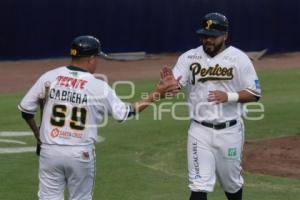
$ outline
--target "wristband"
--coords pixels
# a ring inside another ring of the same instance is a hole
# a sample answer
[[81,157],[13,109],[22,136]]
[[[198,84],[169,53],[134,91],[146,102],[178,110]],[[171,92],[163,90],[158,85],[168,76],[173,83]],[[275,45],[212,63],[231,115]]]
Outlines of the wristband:
[[239,99],[239,94],[235,92],[228,92],[227,94],[228,100],[226,101],[231,102],[237,102]]

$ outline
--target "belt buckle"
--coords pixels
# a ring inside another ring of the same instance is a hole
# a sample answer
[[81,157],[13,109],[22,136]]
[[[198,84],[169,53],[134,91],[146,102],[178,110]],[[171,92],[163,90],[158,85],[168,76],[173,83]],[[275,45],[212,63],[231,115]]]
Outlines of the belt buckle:
[[225,124],[226,129],[227,128],[230,127],[230,121],[227,121]]
[[212,123],[212,128],[215,129],[216,129],[216,125]]

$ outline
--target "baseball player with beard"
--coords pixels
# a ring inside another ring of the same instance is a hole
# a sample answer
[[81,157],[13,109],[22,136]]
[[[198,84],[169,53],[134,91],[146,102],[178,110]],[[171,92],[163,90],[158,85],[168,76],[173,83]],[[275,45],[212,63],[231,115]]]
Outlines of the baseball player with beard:
[[[92,198],[95,174],[95,144],[98,140],[97,132],[98,126],[104,119],[107,113],[111,115],[115,119],[122,122],[132,115],[142,111],[151,103],[161,98],[163,98],[166,92],[172,91],[178,87],[178,81],[169,76],[162,78],[159,83],[151,93],[146,97],[132,104],[127,104],[121,101],[107,83],[94,77],[93,74],[95,71],[98,61],[97,55],[101,52],[99,40],[92,36],[79,36],[73,40],[70,53],[71,55],[71,65],[59,67],[42,75],[27,93],[18,106],[22,113],[22,115],[32,130],[38,142],[41,146],[39,161],[39,187],[38,196],[40,200],[64,200],[64,188],[68,187],[69,197],[70,200],[91,200]],[[34,119],[34,115],[39,107],[39,98],[42,93],[45,98],[43,108],[43,115],[40,129],[38,129]]]
[[240,50],[232,46],[226,46],[226,42],[228,35],[228,20],[224,15],[217,13],[210,13],[205,15],[202,21],[201,27],[197,32],[200,36],[202,45],[197,48],[189,50],[180,56],[173,70],[174,78],[183,77],[180,81],[181,86],[187,86],[188,92],[189,113],[191,118],[191,123],[188,132],[188,143],[187,147],[188,161],[188,171],[189,187],[191,191],[190,200],[207,200],[207,193],[212,192],[217,178],[219,180],[228,200],[242,200],[242,189],[244,181],[241,175],[241,166],[242,152],[244,140],[244,126],[241,117],[243,103],[258,101],[261,96],[261,92],[257,75],[252,63],[246,54]]

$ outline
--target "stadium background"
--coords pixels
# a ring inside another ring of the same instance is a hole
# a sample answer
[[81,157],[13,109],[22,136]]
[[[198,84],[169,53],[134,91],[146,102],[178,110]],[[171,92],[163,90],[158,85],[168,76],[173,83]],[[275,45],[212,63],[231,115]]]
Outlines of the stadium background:
[[11,59],[58,57],[65,56],[69,46],[70,39],[83,34],[91,34],[97,36],[103,43],[103,47],[106,52],[146,51],[147,53],[180,52],[194,47],[198,39],[194,32],[200,25],[201,18],[206,12],[219,11],[227,15],[230,21],[230,40],[232,44],[246,51],[258,50],[268,48],[270,53],[292,51],[299,50],[300,42],[300,19],[300,1],[296,0],[246,0],[241,1],[235,0],[115,0],[30,0],[23,1],[17,0],[1,0],[0,5],[1,30],[0,37],[0,59],[4,60]]

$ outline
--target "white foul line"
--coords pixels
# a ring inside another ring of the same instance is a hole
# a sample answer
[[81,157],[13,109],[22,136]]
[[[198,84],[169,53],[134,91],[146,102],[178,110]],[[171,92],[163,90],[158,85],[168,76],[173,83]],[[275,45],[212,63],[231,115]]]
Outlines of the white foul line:
[[24,142],[17,140],[4,139],[0,139],[0,143],[10,143],[21,144],[25,145],[27,143],[25,142]]
[[34,152],[36,151],[36,147],[13,147],[15,148],[9,147],[11,148],[0,148],[0,154],[18,153]]
[[[30,147],[11,147],[1,148],[0,146],[0,154],[19,153],[34,152],[36,151],[36,147],[32,146]],[[0,137],[15,137],[30,136],[34,136],[32,132],[28,131],[0,131]],[[25,145],[27,143],[22,141],[16,140],[4,139],[0,139],[0,143],[12,143]],[[99,135],[99,142],[103,142],[105,139],[105,138]]]
[[[0,148],[0,154],[4,154],[19,153],[34,152],[36,151],[36,147],[7,147],[3,148]],[[33,133],[29,131],[0,131],[0,137],[16,137],[29,136],[33,136]],[[26,145],[26,142],[21,141],[17,140],[4,139],[0,139],[0,143],[10,143]]]
[[13,137],[28,136],[33,136],[33,133],[29,131],[0,131],[0,138],[1,136],[4,137]]

